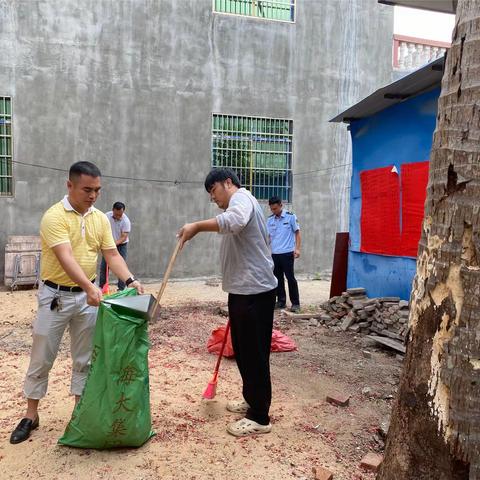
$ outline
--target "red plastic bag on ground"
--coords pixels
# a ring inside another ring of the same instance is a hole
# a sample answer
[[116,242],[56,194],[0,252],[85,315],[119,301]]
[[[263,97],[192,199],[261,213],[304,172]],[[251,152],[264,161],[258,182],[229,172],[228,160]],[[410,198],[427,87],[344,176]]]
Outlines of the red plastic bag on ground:
[[[289,337],[277,330],[273,330],[272,335],[271,352],[285,352],[297,350],[295,342]],[[224,337],[226,328],[224,325],[213,330],[207,344],[207,348],[209,353],[219,354]],[[230,358],[234,357],[234,353],[231,338],[230,332],[229,332],[223,355],[225,357]]]
[[285,352],[294,351],[298,349],[295,343],[291,338],[277,330],[273,330],[272,335],[271,352]]
[[[226,326],[222,326],[213,330],[207,344],[207,348],[209,353],[219,354],[225,334]],[[229,358],[234,357],[234,353],[231,339],[231,335],[229,331],[227,340],[223,354],[224,357]]]

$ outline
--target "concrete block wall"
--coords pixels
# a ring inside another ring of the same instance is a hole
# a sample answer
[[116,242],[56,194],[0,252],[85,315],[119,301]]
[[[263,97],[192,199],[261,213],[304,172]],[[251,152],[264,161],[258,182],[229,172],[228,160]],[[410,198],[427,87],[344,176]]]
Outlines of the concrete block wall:
[[[42,213],[65,194],[66,169],[75,161],[88,160],[98,164],[105,176],[98,207],[106,212],[114,201],[123,200],[133,224],[129,256],[130,268],[142,278],[161,278],[174,245],[176,230],[185,222],[213,216],[218,208],[210,203],[202,184],[211,164],[211,113],[291,118],[294,124],[293,197],[291,208],[298,216],[303,232],[303,253],[297,265],[298,272],[315,273],[331,268],[335,232],[347,229],[350,149],[348,134],[342,125],[328,124],[330,117],[390,80],[393,10],[372,0],[298,0],[295,24],[213,13],[211,0],[121,0],[0,0],[0,94],[13,97],[14,161],[15,197],[0,199],[0,253],[4,249],[7,235],[36,235]],[[172,275],[178,277],[194,277],[218,274],[218,237],[206,233],[196,238],[182,253]],[[0,275],[3,270],[3,252],[0,256]]]

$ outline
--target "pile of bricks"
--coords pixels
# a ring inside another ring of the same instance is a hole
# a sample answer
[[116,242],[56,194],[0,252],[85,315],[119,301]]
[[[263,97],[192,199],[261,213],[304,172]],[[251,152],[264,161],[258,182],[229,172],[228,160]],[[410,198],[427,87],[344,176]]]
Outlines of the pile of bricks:
[[367,298],[365,288],[351,288],[339,296],[333,297],[321,306],[325,312],[320,318],[323,323],[328,326],[338,326],[344,331],[349,330],[356,333],[369,334],[374,334],[391,338],[402,342],[406,334],[409,314],[408,302],[396,297]]

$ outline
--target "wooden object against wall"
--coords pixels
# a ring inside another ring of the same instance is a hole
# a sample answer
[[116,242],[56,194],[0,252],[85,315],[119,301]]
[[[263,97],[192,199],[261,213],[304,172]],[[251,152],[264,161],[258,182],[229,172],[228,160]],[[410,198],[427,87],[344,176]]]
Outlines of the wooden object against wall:
[[5,248],[5,269],[4,280],[5,286],[10,287],[14,281],[15,260],[18,254],[22,255],[20,267],[22,274],[21,284],[34,284],[36,280],[36,263],[35,256],[40,254],[41,250],[41,241],[39,236],[21,236],[9,235],[7,241]]
[[331,287],[330,292],[330,297],[341,295],[346,290],[347,284],[348,253],[349,237],[349,232],[338,232],[336,235],[335,247],[332,271]]

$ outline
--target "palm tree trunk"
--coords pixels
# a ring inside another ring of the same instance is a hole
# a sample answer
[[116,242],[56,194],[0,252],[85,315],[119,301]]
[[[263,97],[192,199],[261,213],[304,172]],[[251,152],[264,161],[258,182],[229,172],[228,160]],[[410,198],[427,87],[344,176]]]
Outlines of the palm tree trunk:
[[457,19],[451,48],[447,55],[431,156],[430,173],[422,235],[418,253],[416,277],[413,284],[407,353],[398,396],[393,409],[384,462],[377,478],[381,480],[480,480],[480,153],[480,0],[458,0]]

